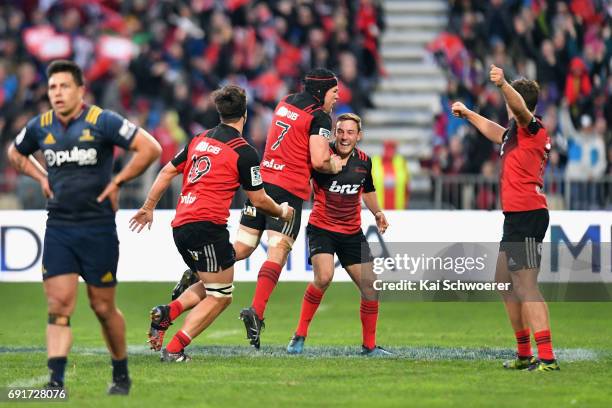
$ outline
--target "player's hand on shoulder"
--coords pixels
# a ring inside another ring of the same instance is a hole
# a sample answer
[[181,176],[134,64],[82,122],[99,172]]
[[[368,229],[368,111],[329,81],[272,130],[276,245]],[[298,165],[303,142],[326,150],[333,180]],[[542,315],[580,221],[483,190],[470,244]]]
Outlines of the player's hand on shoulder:
[[280,204],[282,211],[283,211],[280,217],[280,219],[286,222],[288,222],[293,218],[294,214],[295,211],[293,207],[289,206],[287,202],[284,202]]
[[103,191],[97,198],[97,202],[100,203],[104,201],[105,199],[109,199],[111,204],[112,209],[116,212],[119,208],[119,192],[120,188],[118,184],[111,180],[107,185]]
[[41,189],[44,196],[48,199],[50,199],[54,197],[53,191],[51,190],[47,176],[43,178],[41,178],[40,183]]
[[491,64],[490,71],[490,79],[496,86],[501,87],[505,82],[504,72],[503,69],[498,67],[493,64]]
[[330,163],[332,171],[332,174],[338,174],[342,169],[342,164],[340,156],[336,154],[332,154],[330,157]]
[[455,117],[464,118],[465,118],[466,115],[468,111],[468,108],[461,102],[454,102],[451,107],[452,113]]
[[376,225],[377,223],[378,231],[382,234],[384,234],[389,225],[387,220],[383,212],[382,211],[378,211],[375,215]]
[[146,225],[150,231],[153,220],[153,210],[142,208],[140,208],[134,216],[130,220],[129,224],[130,230],[140,233]]

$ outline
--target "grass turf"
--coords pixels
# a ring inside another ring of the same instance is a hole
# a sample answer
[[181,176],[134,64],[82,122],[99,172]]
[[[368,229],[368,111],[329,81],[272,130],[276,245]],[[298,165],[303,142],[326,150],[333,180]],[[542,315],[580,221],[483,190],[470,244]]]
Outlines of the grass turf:
[[[118,303],[126,317],[128,327],[127,340],[130,347],[130,370],[134,383],[131,395],[127,398],[104,396],[105,389],[110,379],[110,363],[104,349],[97,321],[88,307],[84,286],[80,288],[77,310],[72,319],[75,348],[69,359],[67,378],[71,406],[113,407],[126,406],[332,406],[513,406],[533,403],[539,406],[611,406],[612,398],[609,385],[612,381],[612,303],[551,303],[553,342],[561,357],[562,371],[544,374],[506,371],[500,368],[500,359],[511,356],[514,346],[513,337],[501,303],[386,302],[381,305],[378,343],[396,352],[396,358],[366,359],[357,357],[361,336],[358,293],[351,283],[337,283],[329,289],[311,326],[305,356],[286,356],[282,351],[295,328],[305,283],[281,283],[273,295],[267,313],[262,352],[254,352],[247,347],[242,324],[237,318],[240,308],[248,304],[254,288],[253,283],[237,283],[233,304],[191,347],[194,360],[188,364],[160,364],[156,354],[146,351],[145,342],[149,307],[167,301],[172,284],[154,283],[123,283],[118,288]],[[0,288],[0,308],[4,316],[0,325],[0,385],[38,386],[46,380],[46,357],[44,352],[45,302],[41,284],[17,284],[1,283]],[[170,330],[171,335],[180,325],[180,320]]]

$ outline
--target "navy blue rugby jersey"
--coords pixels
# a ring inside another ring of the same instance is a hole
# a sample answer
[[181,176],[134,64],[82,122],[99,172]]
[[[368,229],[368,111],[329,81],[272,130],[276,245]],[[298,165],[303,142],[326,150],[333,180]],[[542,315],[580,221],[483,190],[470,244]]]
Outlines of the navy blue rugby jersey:
[[47,167],[49,183],[54,195],[47,203],[48,217],[47,225],[93,225],[114,224],[115,214],[108,199],[99,204],[96,199],[110,181],[112,176],[113,156],[113,149],[115,145],[128,149],[138,129],[135,125],[115,112],[92,105],[84,107],[81,113],[66,124],[62,123],[52,110],[32,118],[15,139],[15,146],[18,152],[26,156],[39,150],[43,152]]

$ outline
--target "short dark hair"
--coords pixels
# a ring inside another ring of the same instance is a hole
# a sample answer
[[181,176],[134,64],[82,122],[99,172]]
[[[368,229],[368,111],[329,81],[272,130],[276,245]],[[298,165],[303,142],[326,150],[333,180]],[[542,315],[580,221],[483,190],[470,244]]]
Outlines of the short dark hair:
[[512,81],[511,85],[522,97],[529,111],[532,112],[534,111],[537,104],[540,88],[536,81],[523,78],[521,78],[516,80]]
[[239,119],[245,115],[247,106],[246,97],[246,93],[244,89],[235,85],[227,85],[215,91],[212,96],[218,112],[222,121],[226,121],[231,122]]
[[84,86],[84,80],[83,73],[81,69],[75,62],[68,60],[55,60],[48,66],[46,72],[48,80],[53,74],[63,72],[69,72],[73,77],[75,81],[78,86]]

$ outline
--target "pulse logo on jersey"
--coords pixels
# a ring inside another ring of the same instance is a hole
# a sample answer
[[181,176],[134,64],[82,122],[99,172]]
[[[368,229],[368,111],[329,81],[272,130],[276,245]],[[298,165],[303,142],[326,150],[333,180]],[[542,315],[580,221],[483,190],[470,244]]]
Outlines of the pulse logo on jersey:
[[188,179],[189,183],[194,183],[198,181],[202,177],[210,171],[211,167],[211,159],[207,156],[202,156],[198,158],[195,154],[192,158],[193,163],[189,172]]
[[43,152],[48,166],[51,167],[55,166],[59,167],[66,163],[76,163],[80,166],[94,165],[97,164],[97,152],[95,148],[84,149],[80,149],[76,146],[71,150],[55,151],[48,149]]
[[195,202],[197,198],[197,197],[190,192],[186,195],[180,195],[180,203],[182,204],[189,205]]
[[329,188],[330,193],[331,192],[351,195],[360,193],[359,192],[360,184],[343,184],[345,185],[338,184],[336,180],[334,180]]
[[285,117],[291,120],[297,120],[299,116],[299,114],[290,110],[285,106],[282,106],[277,110],[276,115],[280,117]]
[[212,145],[205,141],[201,141],[195,148],[196,151],[205,152],[209,152],[214,154],[218,154],[221,150],[221,148],[217,146]]
[[282,171],[284,169],[285,165],[286,164],[281,164],[275,163],[274,159],[270,160],[266,160],[262,161],[261,165],[266,168],[278,171]]

